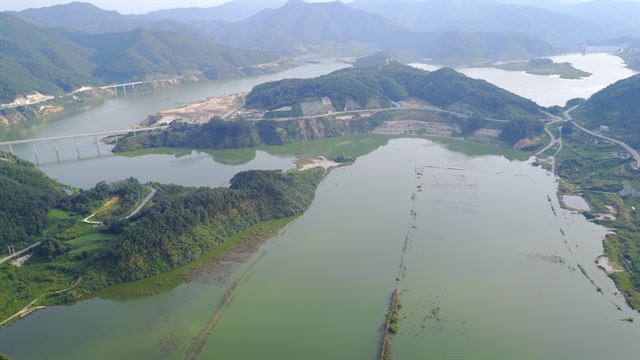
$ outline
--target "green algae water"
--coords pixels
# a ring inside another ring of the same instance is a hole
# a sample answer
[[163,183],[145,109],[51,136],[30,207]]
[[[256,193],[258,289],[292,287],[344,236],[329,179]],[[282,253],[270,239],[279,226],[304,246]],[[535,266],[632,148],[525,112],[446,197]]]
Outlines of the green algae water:
[[[638,314],[627,307],[612,283],[593,262],[601,252],[605,229],[586,221],[583,216],[560,208],[556,196],[557,184],[551,174],[524,161],[509,160],[499,155],[469,155],[423,139],[396,139],[359,158],[354,165],[333,170],[321,184],[311,208],[263,246],[249,261],[236,266],[224,283],[197,281],[186,283],[158,295],[122,300],[90,299],[71,306],[59,306],[41,311],[0,330],[0,350],[19,359],[178,359],[192,353],[196,341],[219,311],[220,301],[230,294],[230,301],[194,352],[197,359],[376,359],[389,299],[393,289],[401,290],[399,332],[392,339],[391,354],[394,359],[637,359],[640,352]],[[633,324],[620,320],[635,316]]]

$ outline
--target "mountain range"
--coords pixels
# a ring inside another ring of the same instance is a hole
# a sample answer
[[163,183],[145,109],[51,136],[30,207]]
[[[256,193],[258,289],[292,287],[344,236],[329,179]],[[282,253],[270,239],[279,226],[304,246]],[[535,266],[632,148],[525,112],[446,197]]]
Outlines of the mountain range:
[[[527,5],[487,1],[471,2],[432,1],[400,2],[359,0],[346,4],[340,2],[308,3],[298,0],[257,2],[249,0],[237,0],[220,6],[161,10],[141,15],[124,15],[79,2],[35,9],[2,13],[0,36],[3,46],[0,80],[0,101],[12,100],[16,95],[35,90],[43,92],[68,91],[82,85],[146,79],[198,72],[209,78],[222,78],[242,75],[249,66],[320,49],[327,44],[364,44],[372,48],[388,48],[407,60],[426,59],[445,64],[471,64],[546,56],[559,53],[565,45],[583,44],[586,40],[598,41],[629,32],[628,28],[633,25],[634,3],[620,2],[614,7],[617,11],[601,11],[601,17],[594,16],[604,6],[599,2],[552,8],[528,0]],[[620,54],[633,68],[637,51],[632,49]]]
[[275,61],[280,57],[272,52],[233,48],[219,44],[207,37],[192,37],[176,32],[151,30],[138,28],[130,31],[106,33],[88,33],[69,30],[40,28],[6,13],[0,13],[0,44],[3,50],[0,54],[0,102],[10,102],[18,95],[35,91],[47,94],[71,91],[85,85],[95,85],[137,80],[164,78],[198,72],[207,78],[213,79],[240,76],[247,72],[251,65]]
[[608,1],[596,1],[564,6],[559,5],[549,9],[550,2],[533,2],[506,3],[493,1],[447,1],[441,0],[421,1],[356,0],[350,6],[383,16],[403,25],[408,29],[419,32],[430,31],[519,32],[544,40],[555,46],[563,46],[591,40],[600,40],[621,36],[632,36],[638,32],[638,18],[640,14],[640,6],[637,2],[627,1],[614,2]]

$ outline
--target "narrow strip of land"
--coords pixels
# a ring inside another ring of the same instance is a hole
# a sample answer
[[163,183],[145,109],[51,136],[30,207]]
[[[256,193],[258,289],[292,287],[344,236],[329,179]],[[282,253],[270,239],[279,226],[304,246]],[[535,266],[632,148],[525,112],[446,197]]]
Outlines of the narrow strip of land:
[[26,306],[15,314],[0,322],[0,328],[6,323],[17,317],[23,317],[39,309],[45,308],[44,306],[32,307],[37,301],[46,296],[58,294],[66,291],[70,290],[78,285],[82,279],[81,276],[74,284],[67,288],[47,293],[41,295],[36,298],[32,301]]

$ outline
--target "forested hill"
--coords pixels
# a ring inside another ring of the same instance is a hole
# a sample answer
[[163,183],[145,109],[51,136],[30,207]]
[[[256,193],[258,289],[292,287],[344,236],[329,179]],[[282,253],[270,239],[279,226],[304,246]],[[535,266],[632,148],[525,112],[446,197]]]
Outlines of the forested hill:
[[191,72],[201,72],[209,79],[229,78],[243,75],[246,67],[255,64],[271,62],[279,58],[276,54],[264,51],[239,49],[217,44],[205,39],[195,39],[174,32],[137,29],[132,31],[100,34],[90,34],[74,32],[61,32],[64,36],[79,45],[91,51],[90,59],[96,65],[91,75],[109,83],[130,80],[138,80],[156,77],[165,78],[178,74],[187,74]]
[[10,102],[19,94],[30,92],[37,90],[43,93],[48,94],[60,91],[68,92],[86,84],[92,84],[99,80],[92,77],[91,73],[96,66],[89,60],[90,51],[57,34],[41,29],[0,11],[0,45],[2,49],[0,53],[0,102]]
[[619,81],[594,94],[584,103],[571,113],[576,120],[584,123],[590,128],[596,128],[602,125],[609,126],[610,132],[620,139],[636,149],[640,148],[640,74]]
[[231,188],[187,188],[173,185],[161,186],[153,206],[138,219],[126,225],[110,247],[104,259],[116,281],[126,281],[148,277],[190,262],[219,245],[226,239],[259,222],[293,216],[304,212],[313,200],[317,186],[323,177],[323,169],[314,169],[302,172],[260,171],[255,170],[239,173],[231,179]]
[[[30,164],[2,152],[0,159],[0,258],[9,254],[11,245],[17,252],[38,241],[38,245],[27,254],[26,263],[16,268],[7,261],[0,266],[0,317],[5,318],[23,308],[38,295],[71,287],[75,288],[63,296],[43,297],[41,304],[51,305],[74,301],[112,284],[146,277],[166,271],[194,260],[250,227],[264,221],[287,218],[301,214],[312,202],[317,187],[324,175],[324,170],[319,168],[304,171],[254,170],[239,173],[233,177],[229,188],[199,188],[158,184],[143,186],[133,178],[111,183],[101,182],[91,189],[67,189],[70,193],[63,192],[63,187]],[[150,201],[138,213],[132,213],[146,195],[151,185],[156,191]],[[271,236],[269,230],[253,230],[250,236],[265,237]]]
[[7,154],[2,153],[0,160],[0,248],[0,253],[6,253],[7,245],[12,245],[18,250],[32,242],[34,238],[40,237],[47,226],[47,213],[57,202],[65,196],[62,186],[29,163]]
[[274,61],[280,57],[276,54],[264,51],[240,49],[219,45],[206,38],[187,36],[182,33],[141,29],[123,32],[96,34],[48,29],[43,29],[5,13],[0,13],[0,93],[0,103],[12,102],[17,95],[37,91],[49,95],[64,92],[69,92],[85,85],[96,85],[115,82],[134,81],[160,77],[164,78],[198,72],[211,79],[235,77],[244,74],[257,72],[249,66]]
[[365,108],[372,104],[382,107],[389,107],[392,101],[398,101],[410,98],[417,98],[439,108],[470,114],[474,116],[513,120],[520,119],[536,119],[541,116],[540,107],[534,102],[509,92],[485,81],[470,78],[449,68],[445,68],[432,72],[425,71],[397,63],[392,63],[387,66],[345,69],[311,79],[290,79],[266,83],[255,86],[246,99],[247,107],[272,110],[285,106],[295,105],[306,99],[322,97],[329,97],[334,107],[340,111],[349,105]]

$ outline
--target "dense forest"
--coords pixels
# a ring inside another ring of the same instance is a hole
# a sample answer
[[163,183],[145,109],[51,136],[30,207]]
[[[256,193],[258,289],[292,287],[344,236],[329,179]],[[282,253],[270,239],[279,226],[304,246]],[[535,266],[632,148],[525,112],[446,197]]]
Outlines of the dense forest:
[[299,141],[333,137],[370,131],[381,124],[388,117],[383,112],[370,117],[361,117],[347,121],[338,121],[328,118],[307,119],[303,120],[286,120],[282,121],[274,120],[249,121],[245,120],[225,121],[215,117],[206,124],[191,124],[176,122],[172,123],[166,130],[160,130],[134,136],[128,135],[120,139],[114,151],[130,151],[144,148],[161,147],[181,147],[221,149],[255,147],[263,144],[272,145],[281,145]]
[[585,102],[572,112],[573,117],[578,120],[585,123],[589,128],[596,128],[601,125],[605,125],[610,128],[610,132],[621,140],[627,142],[631,147],[640,148],[640,108],[639,104],[640,94],[640,75],[635,75],[619,81],[594,94]]
[[303,212],[310,204],[323,174],[322,169],[300,172],[262,171],[249,171],[240,173],[232,178],[230,188],[188,188],[171,185],[158,186],[160,190],[154,205],[134,221],[123,225],[116,230],[119,234],[105,254],[103,260],[108,266],[115,281],[125,281],[147,277],[192,261],[221,243],[227,238],[261,221],[289,217]]
[[[324,175],[324,170],[320,168],[303,171],[256,170],[239,173],[231,179],[229,188],[197,188],[174,185],[150,184],[157,191],[151,201],[133,217],[126,216],[143,198],[145,187],[132,178],[110,183],[101,182],[89,190],[66,189],[26,162],[4,154],[0,162],[0,214],[1,254],[6,254],[10,244],[18,251],[31,244],[40,241],[24,265],[16,267],[7,262],[0,266],[0,316],[4,318],[24,307],[31,299],[62,288],[74,287],[72,290],[44,299],[44,304],[58,304],[73,301],[112,284],[148,277],[192,261],[244,230],[263,221],[286,218],[303,213],[312,202],[317,187]],[[86,214],[91,214],[92,224],[86,221]],[[97,213],[104,215],[98,219]]]
[[0,153],[0,164],[0,213],[0,253],[5,253],[8,245],[12,245],[18,250],[42,236],[47,227],[47,212],[59,201],[65,197],[63,187],[36,168],[32,164],[5,153]]
[[311,79],[289,79],[261,84],[255,87],[246,98],[247,107],[273,110],[283,106],[295,105],[306,99],[325,97],[329,97],[337,111],[344,110],[348,102],[354,102],[364,109],[372,100],[381,107],[390,106],[392,101],[398,101],[412,97],[422,100],[434,106],[448,110],[461,112],[476,116],[513,120],[528,119],[536,119],[541,116],[540,107],[535,103],[482,80],[472,79],[447,67],[433,72],[428,72],[394,62],[386,66],[343,69],[329,74]]
[[12,102],[18,95],[35,91],[50,95],[67,93],[87,85],[100,85],[120,82],[162,78],[198,73],[209,79],[229,78],[260,73],[260,69],[250,66],[277,60],[280,56],[272,52],[234,48],[218,44],[208,37],[198,34],[152,29],[135,29],[127,31],[94,34],[56,29],[44,29],[6,13],[0,13],[0,42],[2,49],[0,56],[0,103]]

